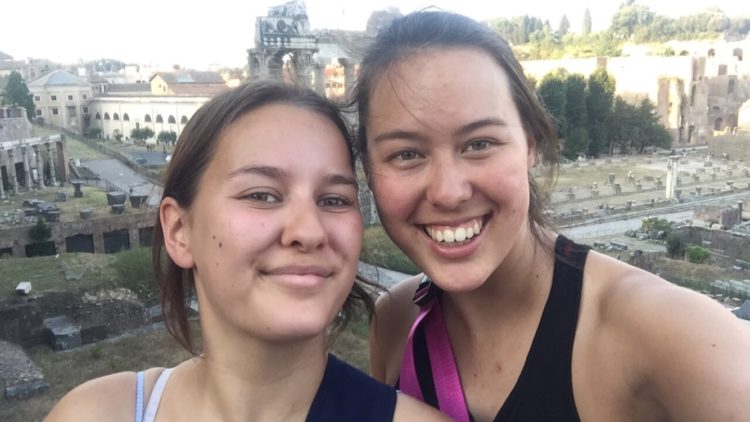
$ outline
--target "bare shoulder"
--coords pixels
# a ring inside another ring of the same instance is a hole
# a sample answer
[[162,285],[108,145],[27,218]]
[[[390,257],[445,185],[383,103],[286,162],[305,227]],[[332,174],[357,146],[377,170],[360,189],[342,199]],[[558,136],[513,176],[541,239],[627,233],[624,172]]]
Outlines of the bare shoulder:
[[[136,393],[136,372],[121,372],[90,380],[80,385],[69,392],[57,403],[45,420],[50,422],[61,421],[99,421],[103,420],[114,421],[134,421]],[[145,398],[150,392],[150,386],[154,384],[156,378],[163,368],[152,368],[146,371],[144,385],[148,386],[145,390]]]
[[403,347],[411,325],[418,313],[418,307],[413,303],[412,299],[421,279],[421,274],[404,280],[395,285],[380,296],[376,302],[376,308],[370,332],[371,373],[376,379],[391,385],[395,383],[398,376],[398,369],[403,351]]
[[394,422],[405,421],[403,422],[420,421],[450,421],[451,419],[434,408],[407,395],[400,392],[397,396],[397,401],[393,419]]
[[676,286],[654,275],[592,251],[586,265],[584,282],[593,287],[589,307],[594,312],[600,331],[611,333],[604,337],[631,353],[626,365],[631,365],[629,372],[639,374],[638,387],[676,420],[728,420],[741,415],[744,398],[750,395],[750,331],[730,312],[712,299],[693,291]]

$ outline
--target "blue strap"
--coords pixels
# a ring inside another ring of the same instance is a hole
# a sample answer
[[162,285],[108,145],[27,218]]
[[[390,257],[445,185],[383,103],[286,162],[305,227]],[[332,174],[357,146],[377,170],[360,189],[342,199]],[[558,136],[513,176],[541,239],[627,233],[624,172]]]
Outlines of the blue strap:
[[144,371],[137,372],[136,398],[135,421],[138,422],[142,422],[143,418],[144,394]]

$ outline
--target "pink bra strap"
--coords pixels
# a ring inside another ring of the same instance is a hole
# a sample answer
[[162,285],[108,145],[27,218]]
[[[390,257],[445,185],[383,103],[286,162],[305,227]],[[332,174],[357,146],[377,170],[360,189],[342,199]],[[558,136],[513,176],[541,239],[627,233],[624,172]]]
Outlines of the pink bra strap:
[[456,421],[469,422],[469,414],[462,387],[459,374],[442,312],[441,305],[438,303],[432,307],[432,316],[425,320],[425,336],[429,354],[436,394],[441,411]]
[[[422,307],[411,328],[407,341],[402,362],[400,376],[400,387],[403,392],[419,400],[424,401],[415,368],[413,338],[416,329],[424,320],[425,326],[425,335],[438,403],[442,412],[459,422],[468,422],[468,408],[466,404],[460,380],[440,304],[433,298]],[[431,316],[426,318],[431,312]]]

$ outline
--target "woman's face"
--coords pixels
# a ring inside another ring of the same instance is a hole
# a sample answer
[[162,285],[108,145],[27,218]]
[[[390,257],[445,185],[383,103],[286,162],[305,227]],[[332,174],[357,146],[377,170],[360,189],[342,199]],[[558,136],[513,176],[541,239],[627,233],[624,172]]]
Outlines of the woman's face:
[[369,177],[383,225],[396,244],[443,289],[450,291],[470,291],[481,285],[519,245],[529,239],[528,221],[529,193],[528,169],[533,165],[533,152],[512,99],[506,74],[493,58],[480,50],[465,48],[428,49],[402,59],[391,66],[372,88],[367,121],[367,142]]
[[208,311],[223,325],[274,341],[306,338],[323,333],[346,299],[354,281],[363,228],[357,200],[357,188],[345,140],[335,125],[322,115],[294,105],[275,104],[263,107],[242,116],[222,133],[214,156],[201,179],[197,195],[188,213],[185,231],[192,259],[202,316]]

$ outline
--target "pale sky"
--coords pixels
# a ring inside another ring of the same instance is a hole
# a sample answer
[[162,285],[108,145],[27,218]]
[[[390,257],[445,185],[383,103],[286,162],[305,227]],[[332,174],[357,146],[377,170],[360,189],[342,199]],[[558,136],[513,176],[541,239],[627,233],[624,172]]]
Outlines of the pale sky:
[[[0,50],[18,59],[44,58],[63,63],[109,58],[131,63],[162,65],[180,64],[184,67],[202,68],[210,64],[242,67],[246,62],[246,49],[253,47],[255,18],[266,15],[269,6],[283,4],[284,0],[213,0],[202,2],[167,0],[39,0],[35,1],[9,0],[0,7]],[[464,14],[478,20],[527,14],[549,20],[555,29],[564,13],[569,17],[572,32],[579,31],[586,6],[591,10],[594,31],[608,27],[611,17],[623,0],[431,0],[307,0],[307,10],[311,27],[354,30],[363,30],[371,11],[394,6],[404,13],[431,6]],[[657,13],[673,17],[690,14],[712,6],[720,7],[729,17],[750,16],[750,0],[642,0],[637,3],[645,4]]]

